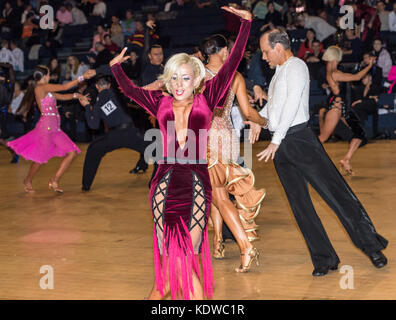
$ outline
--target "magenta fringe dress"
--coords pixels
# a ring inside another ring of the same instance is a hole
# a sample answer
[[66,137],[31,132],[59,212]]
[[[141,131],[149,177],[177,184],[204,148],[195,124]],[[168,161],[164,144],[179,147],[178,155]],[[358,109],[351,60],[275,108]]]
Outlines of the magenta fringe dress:
[[203,92],[194,96],[193,105],[188,118],[188,129],[195,133],[196,140],[189,134],[183,149],[179,145],[174,128],[173,97],[164,95],[159,91],[151,91],[135,86],[131,80],[125,75],[120,64],[112,65],[112,71],[124,94],[130,98],[157,118],[162,135],[164,161],[160,163],[156,174],[152,181],[150,191],[150,199],[154,223],[153,228],[153,244],[156,286],[163,296],[168,283],[172,298],[190,299],[190,292],[194,293],[192,277],[194,272],[201,279],[199,260],[200,254],[202,264],[204,293],[207,297],[212,298],[214,283],[208,237],[207,223],[210,212],[212,191],[206,159],[207,149],[207,133],[210,128],[212,113],[215,107],[223,105],[236,70],[243,56],[251,25],[250,21],[242,20],[239,34],[229,58],[215,77],[205,83],[205,88]]
[[19,138],[7,143],[8,146],[14,150],[13,151],[27,160],[31,160],[37,163],[43,164],[53,157],[62,157],[72,151],[81,152],[80,150],[60,128],[60,117],[56,105],[56,98],[49,92],[41,101],[41,116],[34,129]]

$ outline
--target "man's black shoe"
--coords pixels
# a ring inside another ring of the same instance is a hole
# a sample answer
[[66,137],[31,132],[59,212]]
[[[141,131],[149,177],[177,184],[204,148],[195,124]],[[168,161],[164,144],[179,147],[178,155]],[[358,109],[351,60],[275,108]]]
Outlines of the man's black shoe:
[[384,267],[387,263],[387,259],[384,254],[380,251],[373,253],[369,255],[368,255],[371,261],[376,268],[380,268]]
[[84,187],[81,188],[83,192],[87,192],[90,191],[90,188],[82,186]]
[[324,267],[319,267],[315,268],[313,272],[312,271],[312,275],[317,277],[319,276],[323,276],[327,274],[329,270],[333,270],[333,271],[338,269],[338,263],[337,265]]

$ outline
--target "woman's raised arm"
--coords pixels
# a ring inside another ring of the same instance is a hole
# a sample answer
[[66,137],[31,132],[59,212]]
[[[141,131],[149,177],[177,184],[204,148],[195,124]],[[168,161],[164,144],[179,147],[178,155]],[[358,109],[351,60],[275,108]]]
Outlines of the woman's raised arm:
[[222,7],[222,9],[235,14],[241,18],[241,24],[238,36],[229,57],[215,77],[205,83],[205,89],[203,93],[207,100],[209,106],[212,110],[222,102],[223,102],[228,93],[230,87],[236,70],[243,56],[250,30],[252,16],[250,12],[245,10],[240,10],[230,7]]

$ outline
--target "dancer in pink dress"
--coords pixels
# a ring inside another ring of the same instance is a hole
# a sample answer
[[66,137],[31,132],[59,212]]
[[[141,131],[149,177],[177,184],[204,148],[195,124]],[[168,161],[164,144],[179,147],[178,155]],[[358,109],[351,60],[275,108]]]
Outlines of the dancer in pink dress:
[[49,181],[49,188],[58,193],[64,193],[58,184],[60,179],[70,165],[72,161],[80,150],[60,128],[60,118],[56,104],[56,100],[65,100],[78,99],[79,94],[75,93],[69,94],[59,94],[55,92],[68,90],[74,87],[80,82],[85,80],[83,75],[77,79],[64,84],[49,84],[50,77],[48,68],[44,66],[38,66],[35,70],[33,76],[35,84],[27,90],[34,90],[34,95],[41,112],[41,116],[34,129],[21,137],[8,143],[8,146],[14,150],[17,154],[23,157],[27,160],[33,161],[27,176],[23,181],[25,192],[30,193],[34,192],[32,185],[33,178],[41,166],[53,157],[64,157],[56,173]]

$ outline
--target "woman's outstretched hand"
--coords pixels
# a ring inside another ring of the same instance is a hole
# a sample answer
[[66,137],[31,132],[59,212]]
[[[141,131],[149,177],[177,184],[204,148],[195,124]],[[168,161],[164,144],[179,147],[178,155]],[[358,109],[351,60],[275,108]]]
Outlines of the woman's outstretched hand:
[[224,10],[234,14],[242,18],[243,19],[251,21],[252,20],[252,16],[251,12],[250,12],[246,10],[240,10],[233,7],[227,6],[222,6],[221,8]]
[[109,64],[110,64],[110,68],[111,67],[115,64],[124,62],[130,58],[130,56],[128,56],[124,57],[125,54],[127,50],[126,46],[121,52],[121,53],[112,59]]

